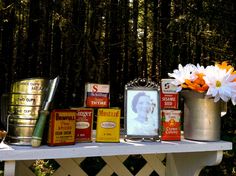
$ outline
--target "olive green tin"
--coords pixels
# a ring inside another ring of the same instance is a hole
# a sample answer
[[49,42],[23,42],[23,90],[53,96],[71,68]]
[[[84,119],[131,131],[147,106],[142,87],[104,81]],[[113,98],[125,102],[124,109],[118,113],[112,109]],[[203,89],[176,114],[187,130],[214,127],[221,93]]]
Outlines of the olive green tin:
[[14,93],[18,93],[35,94],[41,94],[45,92],[49,82],[49,80],[41,78],[27,78],[29,79],[25,79],[14,82],[11,86],[11,92]]

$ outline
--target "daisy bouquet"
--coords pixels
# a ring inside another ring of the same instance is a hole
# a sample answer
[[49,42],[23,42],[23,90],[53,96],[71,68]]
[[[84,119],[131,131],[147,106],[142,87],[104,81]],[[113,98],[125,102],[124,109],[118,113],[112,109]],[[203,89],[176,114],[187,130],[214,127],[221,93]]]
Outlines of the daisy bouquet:
[[201,93],[206,93],[206,96],[213,97],[215,103],[221,99],[227,103],[230,99],[235,106],[236,102],[236,72],[233,66],[229,65],[227,61],[221,63],[217,63],[214,65],[210,65],[206,67],[202,66],[198,64],[197,65],[189,64],[182,66],[180,63],[177,70],[176,68],[172,73],[167,74],[174,79],[172,83],[177,87],[177,92],[186,89],[192,90]]

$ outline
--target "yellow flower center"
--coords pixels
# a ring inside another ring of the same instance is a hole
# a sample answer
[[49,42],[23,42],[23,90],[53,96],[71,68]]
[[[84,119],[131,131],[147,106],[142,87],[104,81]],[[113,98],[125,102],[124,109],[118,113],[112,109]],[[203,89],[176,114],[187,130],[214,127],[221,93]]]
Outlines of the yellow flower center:
[[217,80],[216,83],[216,87],[221,87],[221,82]]

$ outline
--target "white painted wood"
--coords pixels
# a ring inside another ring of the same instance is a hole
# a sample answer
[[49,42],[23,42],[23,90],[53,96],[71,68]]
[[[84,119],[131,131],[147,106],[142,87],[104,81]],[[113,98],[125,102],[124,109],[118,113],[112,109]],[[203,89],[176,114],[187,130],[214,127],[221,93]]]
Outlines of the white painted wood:
[[87,176],[87,174],[79,167],[80,166],[75,163],[73,159],[58,159],[56,160],[67,174],[67,175],[74,176],[79,176],[77,175],[83,176]]
[[119,175],[129,176],[133,176],[132,175],[127,168],[123,165],[117,157],[107,156],[103,156],[105,157],[102,157],[107,164],[108,165]]
[[205,152],[185,153],[181,153],[167,154],[167,155],[166,176],[198,176],[201,170],[206,166],[210,166],[219,164],[221,162],[223,155],[223,151],[211,151],[209,152]]
[[[119,175],[132,175],[122,164],[125,159],[131,154],[142,154],[149,163],[137,174],[141,175],[146,172],[150,172],[153,167],[160,176],[164,175],[169,176],[182,176],[197,175],[203,167],[218,164],[222,158],[222,150],[232,150],[232,143],[223,141],[211,142],[197,142],[183,139],[182,141],[168,142],[164,141],[160,142],[124,142],[122,139],[120,143],[98,143],[94,142],[90,143],[78,143],[75,145],[51,147],[47,146],[41,146],[37,148],[33,148],[30,146],[10,146],[6,149],[0,151],[0,160],[5,161],[5,176],[14,176],[15,170],[15,160],[26,160],[49,159],[56,159],[61,166],[54,174],[55,176],[68,175],[75,176],[79,175],[83,176],[87,175],[79,166],[84,157],[102,156],[103,158],[108,164],[100,174],[108,175],[114,171]],[[164,167],[161,162],[164,158],[166,152],[167,154],[167,168],[163,170]],[[29,162],[24,163],[19,167],[27,169]],[[160,155],[159,160],[156,154]],[[26,170],[25,173],[29,173]]]
[[[147,176],[151,174],[153,170],[153,168],[148,164],[144,165],[144,167],[134,176],[146,176],[147,174]],[[162,176],[164,175],[159,175]]]
[[79,143],[75,145],[61,146],[50,147],[48,146],[41,146],[37,148],[33,148],[30,146],[13,146],[9,149],[4,150],[0,150],[0,160],[6,160],[4,161],[15,160],[28,160],[41,159],[74,158],[96,156],[110,156],[119,155],[142,154],[165,153],[178,153],[210,151],[225,150],[232,150],[232,143],[223,141],[211,142],[199,142],[187,140],[181,140],[183,141],[167,142],[124,142],[123,140],[119,143],[94,143],[96,142],[88,143]]
[[108,165],[105,165],[104,168],[95,176],[108,176],[113,175],[111,174],[115,171]]
[[4,176],[14,176],[15,175],[16,163],[16,162],[12,160],[7,160],[9,161],[5,161],[4,168]]
[[162,162],[158,157],[158,155],[143,155],[143,157],[148,161],[147,165],[148,163],[151,167],[152,168],[161,176],[164,176],[165,174],[165,168],[166,170],[165,164],[164,166]]

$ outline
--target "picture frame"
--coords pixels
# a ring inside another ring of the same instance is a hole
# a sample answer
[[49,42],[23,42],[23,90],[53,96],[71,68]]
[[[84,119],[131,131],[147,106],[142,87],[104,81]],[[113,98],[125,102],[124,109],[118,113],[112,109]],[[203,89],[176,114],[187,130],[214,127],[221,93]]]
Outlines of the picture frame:
[[160,139],[159,135],[160,123],[160,102],[159,87],[157,83],[148,80],[144,78],[137,78],[125,85],[124,108],[124,113],[125,121],[124,119],[125,140],[129,139],[140,140],[138,139],[145,140],[151,140],[155,141]]

